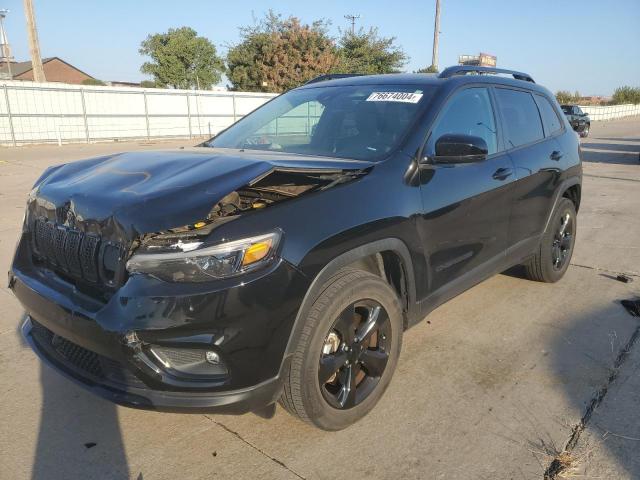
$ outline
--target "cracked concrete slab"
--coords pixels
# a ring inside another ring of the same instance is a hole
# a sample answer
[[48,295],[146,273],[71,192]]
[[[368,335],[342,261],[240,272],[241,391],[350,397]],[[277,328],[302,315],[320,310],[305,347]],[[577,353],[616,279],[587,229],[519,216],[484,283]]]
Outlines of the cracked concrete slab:
[[[640,146],[640,119],[594,125],[591,136],[585,143],[585,178],[574,264],[561,282],[550,286],[520,279],[517,270],[490,279],[433,312],[426,321],[407,332],[398,369],[386,395],[370,415],[346,431],[329,433],[311,428],[278,409],[274,419],[266,420],[253,415],[240,416],[163,414],[116,407],[83,391],[40,363],[21,340],[17,328],[24,313],[8,290],[0,288],[0,477],[16,479],[84,478],[139,479],[205,478],[325,479],[348,473],[351,478],[541,479],[555,456],[561,452],[597,391],[608,382],[614,361],[639,324],[617,302],[640,293],[640,278],[626,285],[611,278],[613,272],[640,272],[640,224],[637,213],[640,197],[636,182],[615,179],[640,179],[640,166],[629,163],[630,156],[614,153]],[[593,478],[638,478],[637,453],[640,423],[636,413],[640,407],[637,381],[640,358],[636,345],[582,433],[574,453],[585,457],[581,472]],[[46,166],[111,151],[163,146],[134,144],[4,148],[0,156],[9,162],[0,166],[0,219],[8,223],[0,231],[0,269],[7,270],[21,217],[5,208],[22,203],[34,180]],[[166,146],[185,145],[184,139]]]
[[612,383],[604,400],[594,412],[587,427],[581,436],[573,452],[575,464],[572,473],[577,477],[588,479],[606,478],[623,480],[640,478],[640,422],[638,422],[638,409],[640,405],[640,348],[634,348],[625,363],[616,381]]

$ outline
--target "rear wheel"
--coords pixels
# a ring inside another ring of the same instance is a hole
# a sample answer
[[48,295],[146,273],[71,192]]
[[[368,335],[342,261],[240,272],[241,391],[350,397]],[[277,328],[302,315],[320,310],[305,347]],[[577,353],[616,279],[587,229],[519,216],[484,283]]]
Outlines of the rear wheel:
[[397,296],[387,283],[379,277],[364,271],[346,269],[341,271],[328,282],[312,306],[305,320],[302,333],[292,360],[281,403],[289,412],[314,425],[326,430],[337,430],[347,427],[362,418],[374,407],[388,386],[396,366],[401,346],[402,334],[402,313]]
[[572,201],[562,197],[553,215],[546,231],[535,254],[525,266],[527,277],[533,280],[551,283],[555,282],[562,278],[568,267],[572,256],[577,226],[576,210]]

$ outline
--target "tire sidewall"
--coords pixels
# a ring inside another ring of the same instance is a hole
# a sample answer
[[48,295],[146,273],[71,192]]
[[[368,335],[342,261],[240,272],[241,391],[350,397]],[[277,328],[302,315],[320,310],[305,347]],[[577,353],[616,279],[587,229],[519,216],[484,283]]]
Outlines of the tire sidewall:
[[[349,287],[339,292],[331,298],[320,302],[323,293],[310,309],[309,317],[318,320],[310,337],[305,349],[300,381],[301,396],[308,417],[316,425],[327,430],[339,430],[354,423],[366,415],[376,404],[388,386],[396,366],[400,352],[403,326],[401,309],[395,292],[381,278],[369,274],[366,277],[350,284]],[[342,311],[355,301],[371,299],[380,303],[389,315],[392,339],[387,366],[374,391],[358,405],[346,410],[337,409],[329,405],[322,394],[318,379],[318,366],[324,340],[335,320]],[[329,307],[324,309],[324,303],[330,299]]]
[[[548,230],[545,234],[541,246],[541,257],[544,277],[546,281],[555,282],[561,279],[564,275],[570,264],[574,249],[577,235],[577,216],[574,204],[571,200],[563,197],[559,203],[551,219]],[[566,213],[569,213],[573,222],[573,233],[569,255],[561,269],[557,270],[553,267],[552,252],[552,246],[554,239],[557,224]]]

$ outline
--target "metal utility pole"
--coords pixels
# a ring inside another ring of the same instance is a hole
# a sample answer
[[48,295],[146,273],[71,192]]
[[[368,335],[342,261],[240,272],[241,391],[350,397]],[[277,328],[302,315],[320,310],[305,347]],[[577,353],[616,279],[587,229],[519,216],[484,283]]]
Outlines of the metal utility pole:
[[355,34],[355,24],[356,20],[360,19],[360,15],[355,15],[351,14],[349,15],[345,15],[344,18],[350,21],[351,25],[351,31],[352,35]]
[[9,12],[9,10],[3,9],[0,12],[0,52],[2,56],[2,60],[6,61],[9,79],[13,79],[11,67],[11,62],[12,58],[9,44],[4,26],[4,20]]
[[32,62],[33,78],[35,82],[45,82],[46,78],[44,73],[42,61],[40,53],[40,49],[35,18],[35,14],[33,4],[33,0],[24,0],[24,6],[30,49],[30,53]]
[[436,9],[435,18],[434,35],[433,46],[432,61],[432,65],[437,71],[438,65],[438,54],[440,22],[440,0],[436,0]]

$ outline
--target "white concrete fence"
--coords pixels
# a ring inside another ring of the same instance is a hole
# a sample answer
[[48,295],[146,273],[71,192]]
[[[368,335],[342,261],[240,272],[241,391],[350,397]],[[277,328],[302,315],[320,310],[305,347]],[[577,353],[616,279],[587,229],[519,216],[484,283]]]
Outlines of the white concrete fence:
[[[122,139],[143,139],[181,137],[208,137],[217,133],[273,97],[275,94],[239,92],[133,88],[123,87],[78,86],[55,83],[36,84],[32,82],[0,81],[0,145],[6,146],[42,143],[69,143],[103,141]],[[282,128],[293,133],[309,133],[321,113],[316,108],[305,107],[303,111],[295,108],[283,122],[268,126],[268,130]],[[613,106],[580,106],[594,121],[607,120],[640,114],[640,105],[617,105]]]
[[275,94],[238,92],[132,88],[122,87],[81,86],[52,83],[37,84],[32,82],[6,81],[0,83],[0,144],[4,146],[43,143],[68,143],[102,141],[121,139],[143,139],[177,137],[207,137],[216,133],[272,98]]
[[640,104],[635,105],[633,104],[623,104],[621,105],[599,106],[580,106],[583,112],[587,113],[592,121],[598,121],[611,120],[631,116],[640,115]]

